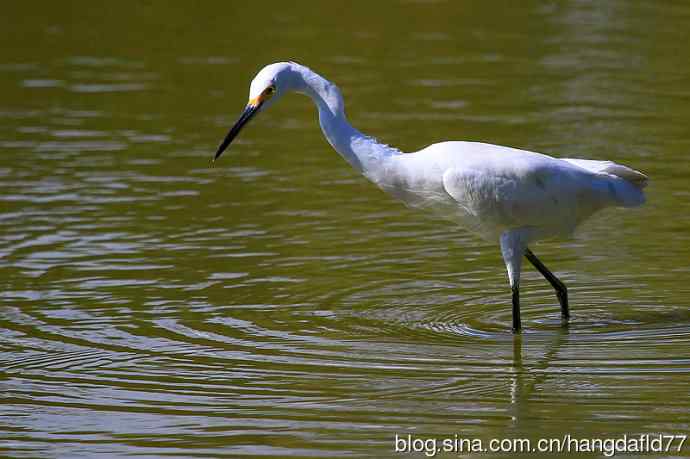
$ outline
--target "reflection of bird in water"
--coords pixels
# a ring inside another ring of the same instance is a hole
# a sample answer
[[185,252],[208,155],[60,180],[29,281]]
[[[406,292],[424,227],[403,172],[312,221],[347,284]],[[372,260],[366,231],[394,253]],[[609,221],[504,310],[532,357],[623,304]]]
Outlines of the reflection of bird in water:
[[567,291],[563,283],[546,268],[528,247],[530,243],[548,237],[570,234],[578,224],[600,209],[611,206],[631,207],[641,205],[645,199],[642,190],[648,180],[644,174],[614,162],[576,159],[558,159],[538,153],[482,143],[453,141],[434,144],[414,153],[406,154],[358,131],[350,125],[345,115],[343,98],[335,85],[306,67],[292,62],[270,64],[259,72],[252,82],[247,106],[218,149],[214,159],[219,157],[247,122],[257,113],[265,109],[285,94],[293,91],[308,95],[317,105],[321,127],[326,138],[336,151],[356,169],[385,191],[412,207],[429,209],[470,229],[489,240],[499,240],[512,291],[513,331],[520,331],[519,285],[522,256],[526,257],[556,290],[564,320],[569,317]]

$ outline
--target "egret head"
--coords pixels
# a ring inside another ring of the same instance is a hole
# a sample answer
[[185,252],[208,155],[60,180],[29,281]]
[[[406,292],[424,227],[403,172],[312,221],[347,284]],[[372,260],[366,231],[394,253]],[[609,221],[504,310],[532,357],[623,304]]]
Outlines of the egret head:
[[228,133],[215,154],[214,161],[219,157],[230,144],[244,126],[259,112],[271,105],[281,96],[294,88],[297,81],[298,75],[293,70],[293,63],[282,62],[268,65],[261,70],[255,77],[251,83],[249,94],[249,100],[240,117]]

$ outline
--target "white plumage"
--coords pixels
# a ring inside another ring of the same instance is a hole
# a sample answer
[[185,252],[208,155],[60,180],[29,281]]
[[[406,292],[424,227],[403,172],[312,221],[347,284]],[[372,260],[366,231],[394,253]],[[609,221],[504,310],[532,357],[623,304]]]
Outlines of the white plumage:
[[556,290],[565,319],[569,316],[566,288],[536,257],[528,248],[529,244],[540,239],[568,235],[583,221],[597,211],[610,206],[632,207],[640,205],[646,200],[642,191],[648,178],[640,172],[614,162],[577,159],[559,159],[533,152],[483,143],[452,141],[433,144],[415,153],[405,154],[359,132],[349,124],[345,115],[343,99],[337,87],[308,68],[292,62],[270,64],[258,73],[250,86],[250,101],[240,119],[230,131],[216,153],[217,159],[247,121],[287,92],[296,91],[310,96],[318,107],[320,125],[328,141],[350,164],[383,190],[412,207],[430,210],[445,218],[455,221],[486,239],[499,242],[513,293],[513,330],[520,330],[519,293],[521,262],[524,255],[541,272]]

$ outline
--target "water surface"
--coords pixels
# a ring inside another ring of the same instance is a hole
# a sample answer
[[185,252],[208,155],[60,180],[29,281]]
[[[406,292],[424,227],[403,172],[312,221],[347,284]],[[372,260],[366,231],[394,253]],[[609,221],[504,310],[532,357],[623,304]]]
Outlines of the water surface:
[[[179,8],[155,3],[124,6],[86,3],[12,4],[0,27],[4,44],[0,72],[0,451],[15,457],[396,457],[394,436],[479,438],[612,437],[645,433],[688,434],[690,423],[690,193],[687,187],[690,115],[689,6],[679,3],[565,1],[493,5],[474,2],[332,3],[211,3]],[[449,224],[404,208],[358,176],[323,140],[309,99],[292,95],[254,121],[213,169],[210,156],[246,101],[249,80],[263,64],[284,59],[300,60],[340,85],[354,126],[408,152],[443,139],[480,140],[563,156],[616,160],[651,175],[646,208],[608,212],[583,227],[575,239],[538,244],[533,250],[569,285],[573,318],[569,328],[561,328],[557,302],[548,284],[527,266],[522,285],[524,334],[510,334],[510,293],[498,247]],[[666,455],[688,456],[689,446]]]

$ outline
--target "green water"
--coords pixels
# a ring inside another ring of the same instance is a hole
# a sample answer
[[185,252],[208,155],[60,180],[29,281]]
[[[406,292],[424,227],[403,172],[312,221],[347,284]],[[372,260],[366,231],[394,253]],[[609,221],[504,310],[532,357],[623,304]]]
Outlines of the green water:
[[[690,140],[690,4],[615,1],[603,2],[219,2],[183,3],[9,2],[0,18],[0,427],[0,453],[9,457],[423,457],[395,453],[395,435],[442,439],[457,436],[489,442],[492,438],[614,438],[645,433],[690,434],[690,192],[688,188]],[[644,209],[610,211],[584,226],[575,239],[538,244],[532,249],[569,287],[573,318],[569,329],[561,328],[557,300],[547,283],[528,267],[522,281],[523,335],[511,335],[510,293],[499,250],[456,227],[404,208],[357,175],[323,140],[310,100],[291,95],[249,125],[217,165],[209,167],[213,151],[245,104],[251,78],[264,64],[291,58],[309,66],[340,85],[354,126],[408,152],[444,139],[478,140],[563,156],[615,160],[646,172],[652,179]],[[690,440],[679,453],[674,449],[662,456],[690,456]]]

